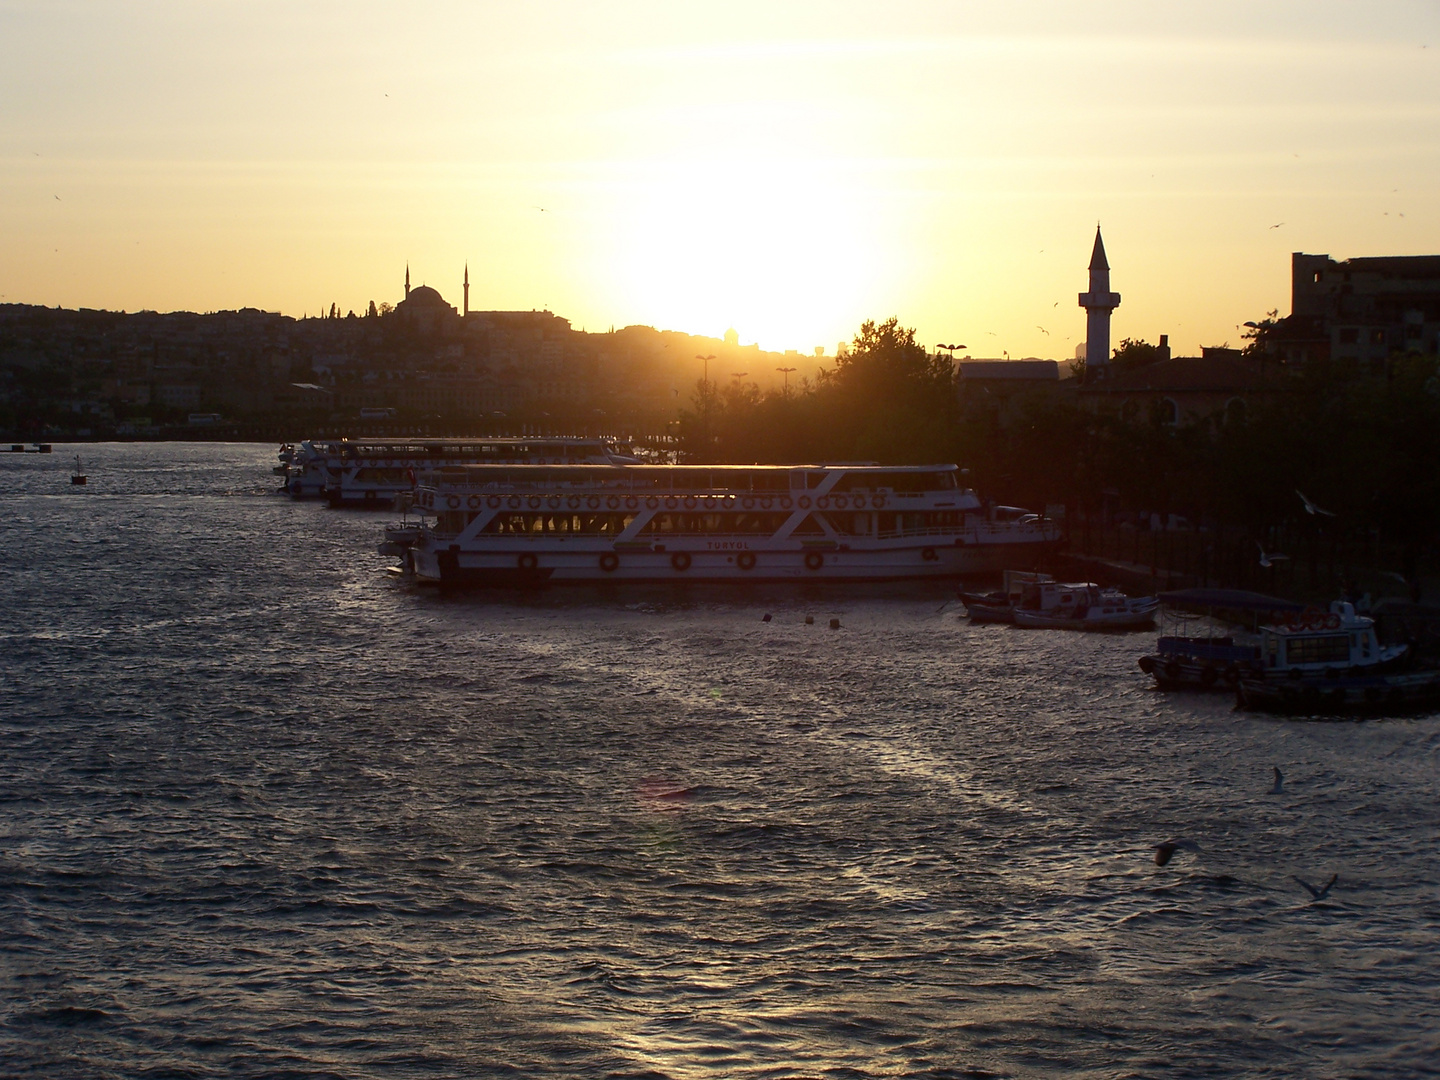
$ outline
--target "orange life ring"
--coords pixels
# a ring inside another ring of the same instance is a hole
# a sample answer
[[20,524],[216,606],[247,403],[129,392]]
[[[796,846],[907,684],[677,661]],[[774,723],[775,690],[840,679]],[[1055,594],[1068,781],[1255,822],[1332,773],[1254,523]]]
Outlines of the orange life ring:
[[1330,613],[1325,620],[1325,629],[1330,630],[1335,630],[1341,628],[1342,620],[1339,614],[1335,613]]
[[596,510],[600,508],[601,504],[601,499],[597,496],[590,496],[587,500],[587,505],[589,509]]
[[755,501],[753,497],[747,497],[742,498],[741,504],[744,510],[752,510],[755,505]]
[[848,508],[848,500],[846,496],[841,495],[835,497],[834,502],[835,507],[840,510],[844,510]]
[[807,496],[800,496],[797,500],[797,504],[800,509],[808,509],[811,505],[811,499]]
[[[612,510],[618,509],[620,505],[620,499],[616,496],[611,496],[607,498],[606,503],[607,507]],[[626,500],[629,502],[633,502],[635,500]]]
[[751,552],[747,551],[739,554],[736,559],[736,564],[739,569],[746,571],[753,569],[756,563],[756,556]]
[[513,510],[521,508],[522,501],[519,496],[511,496],[508,500],[508,507]]
[[498,496],[490,496],[487,500],[487,506],[491,509],[498,509],[502,503]]
[[886,504],[886,500],[884,496],[874,496],[871,501],[872,507],[875,509],[880,509],[884,508]]
[[480,496],[476,495],[472,495],[467,500],[467,506],[471,509],[479,509],[482,504],[482,500]]
[[654,510],[658,508],[660,504],[659,498],[652,496],[646,498],[646,505],[647,509]]
[[451,509],[459,509],[461,502],[459,495],[451,495],[447,497],[447,506]]
[[780,508],[784,510],[791,510],[791,500],[787,497],[780,497],[779,502]]
[[808,570],[814,571],[818,570],[824,566],[824,556],[821,552],[815,551],[806,552],[804,563]]
[[666,508],[670,510],[674,510],[679,506],[679,501],[673,497],[666,497],[665,504]]
[[697,506],[697,501],[695,497],[691,496],[692,497],[686,497],[683,501],[684,508],[688,510],[694,510]]
[[541,508],[542,502],[541,498],[537,497],[531,497],[528,501],[529,509],[536,510]]
[[604,552],[599,557],[599,568],[606,573],[612,572],[618,568],[619,562],[619,557],[613,552]]
[[572,510],[578,509],[581,504],[581,500],[575,496],[570,496],[567,500],[567,507]]
[[683,572],[689,569],[692,561],[691,556],[688,552],[680,551],[672,554],[670,560],[672,567],[677,571]]

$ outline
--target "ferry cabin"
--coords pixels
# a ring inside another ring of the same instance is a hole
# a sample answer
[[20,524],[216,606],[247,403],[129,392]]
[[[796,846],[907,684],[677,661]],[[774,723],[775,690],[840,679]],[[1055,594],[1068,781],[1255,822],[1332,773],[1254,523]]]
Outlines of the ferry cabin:
[[1329,612],[1304,612],[1294,615],[1288,623],[1262,627],[1261,640],[1261,664],[1267,676],[1299,677],[1308,674],[1324,673],[1328,670],[1366,670],[1396,659],[1406,652],[1405,646],[1381,646],[1376,636],[1373,620],[1356,614],[1348,602],[1336,602]]
[[602,438],[538,437],[534,438],[337,440],[306,442],[302,463],[292,467],[291,493],[298,497],[322,495],[334,506],[381,506],[389,503],[396,494],[412,491],[416,472],[449,464],[488,463],[627,463],[635,460],[623,455]]
[[1059,538],[1050,522],[990,523],[973,491],[960,487],[956,466],[632,466],[513,467],[473,466],[435,470],[420,477],[415,508],[435,517],[409,553],[419,580],[446,583],[521,580],[834,579],[849,580],[948,576],[1000,568],[994,548],[1004,545],[1011,557]]

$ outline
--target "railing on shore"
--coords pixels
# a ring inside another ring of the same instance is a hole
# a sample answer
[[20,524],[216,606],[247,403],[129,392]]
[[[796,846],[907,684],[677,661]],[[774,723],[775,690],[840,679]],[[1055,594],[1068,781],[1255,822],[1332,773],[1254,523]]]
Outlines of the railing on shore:
[[[1261,541],[1244,529],[1161,529],[1089,525],[1072,522],[1068,533],[1070,553],[1127,565],[1134,572],[1148,573],[1155,588],[1209,587],[1247,589],[1281,597],[1310,598],[1338,596],[1342,590],[1377,592],[1381,584],[1389,595],[1413,595],[1415,582],[1435,569],[1418,565],[1401,544],[1300,529],[1271,528]],[[1261,565],[1262,549],[1270,565]]]

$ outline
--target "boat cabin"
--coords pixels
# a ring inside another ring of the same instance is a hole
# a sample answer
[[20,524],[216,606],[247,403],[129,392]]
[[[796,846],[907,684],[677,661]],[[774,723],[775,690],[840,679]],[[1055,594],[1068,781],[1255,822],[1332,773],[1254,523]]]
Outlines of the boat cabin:
[[1261,653],[1263,667],[1272,672],[1293,672],[1298,674],[1329,669],[1367,668],[1399,658],[1407,651],[1404,645],[1381,646],[1375,633],[1373,620],[1356,614],[1350,602],[1338,601],[1331,604],[1329,612],[1310,610],[1292,614],[1288,622],[1262,626]]

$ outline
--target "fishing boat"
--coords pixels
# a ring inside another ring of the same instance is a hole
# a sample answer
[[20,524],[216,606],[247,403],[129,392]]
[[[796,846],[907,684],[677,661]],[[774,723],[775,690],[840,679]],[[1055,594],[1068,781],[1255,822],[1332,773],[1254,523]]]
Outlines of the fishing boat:
[[1305,609],[1305,605],[1245,590],[1195,588],[1162,593],[1157,596],[1162,606],[1162,632],[1153,651],[1137,659],[1141,670],[1154,678],[1160,690],[1222,690],[1233,692],[1242,677],[1259,670],[1261,658],[1259,624],[1263,621],[1284,620]]
[[413,543],[387,536],[386,544],[404,544],[403,558],[420,583],[445,585],[673,581],[852,581],[939,578],[999,571],[1011,565],[1033,565],[1038,553],[1061,540],[1058,525],[1045,521],[992,521],[973,490],[962,487],[954,465],[887,467],[864,465],[765,466],[761,465],[467,465],[428,470],[418,478],[414,506],[426,519]]
[[1333,601],[1328,612],[1309,609],[1261,628],[1261,659],[1258,671],[1242,677],[1236,689],[1238,708],[1289,714],[1389,713],[1440,707],[1440,670],[1416,667],[1407,644],[1383,644],[1378,640],[1372,618],[1357,614],[1351,602]]
[[1054,582],[1053,577],[1039,572],[1008,570],[1003,575],[1001,590],[982,593],[962,591],[959,596],[966,607],[966,612],[973,623],[1014,623],[1014,609],[1022,600],[1024,586],[1029,585]]
[[1060,583],[1051,581],[1023,586],[1020,603],[1013,608],[1013,620],[1018,627],[1090,631],[1095,630],[1136,630],[1153,626],[1158,601],[1154,596],[1133,598],[1120,591],[1092,583]]

